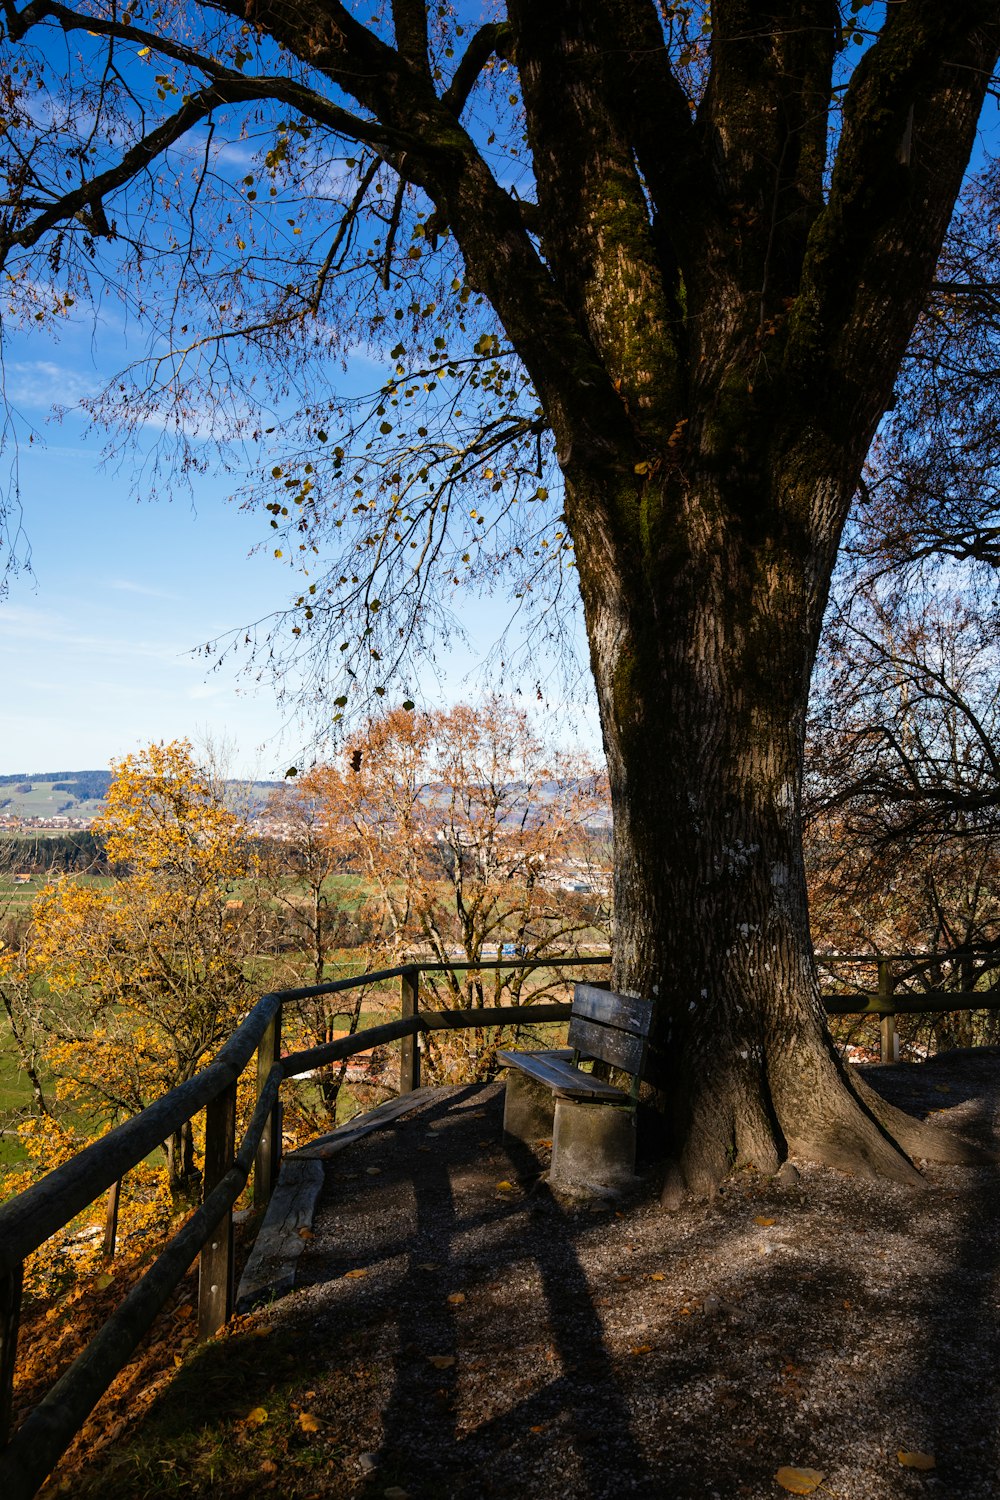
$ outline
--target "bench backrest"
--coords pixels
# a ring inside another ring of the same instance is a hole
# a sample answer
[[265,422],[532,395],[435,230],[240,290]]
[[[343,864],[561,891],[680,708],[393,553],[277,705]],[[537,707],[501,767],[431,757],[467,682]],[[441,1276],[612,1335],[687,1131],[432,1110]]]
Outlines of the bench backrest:
[[574,988],[568,1039],[570,1046],[580,1055],[623,1069],[638,1079],[643,1070],[653,1015],[653,1001],[619,994],[609,989],[585,983],[577,983]]

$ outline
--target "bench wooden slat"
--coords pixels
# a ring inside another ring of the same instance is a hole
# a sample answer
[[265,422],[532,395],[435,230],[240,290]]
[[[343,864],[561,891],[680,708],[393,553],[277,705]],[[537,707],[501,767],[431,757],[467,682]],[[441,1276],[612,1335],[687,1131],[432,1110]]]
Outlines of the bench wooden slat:
[[572,1007],[573,1015],[645,1037],[651,1032],[654,1005],[652,1001],[639,997],[625,996],[599,986],[581,982],[575,985]]
[[502,1065],[515,1067],[535,1078],[561,1096],[600,1100],[619,1103],[627,1102],[629,1096],[621,1090],[573,1067],[570,1053],[561,1057],[551,1052],[534,1053],[501,1051],[497,1055]]
[[570,1021],[568,1038],[571,1046],[587,1057],[597,1059],[636,1075],[642,1072],[646,1048],[646,1038],[601,1025],[573,1014]]

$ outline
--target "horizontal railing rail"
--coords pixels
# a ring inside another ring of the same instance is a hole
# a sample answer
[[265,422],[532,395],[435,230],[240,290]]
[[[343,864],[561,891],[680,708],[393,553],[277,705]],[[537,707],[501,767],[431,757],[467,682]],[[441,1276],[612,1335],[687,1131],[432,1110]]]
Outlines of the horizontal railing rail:
[[[1000,987],[993,986],[984,990],[932,987],[921,990],[897,988],[926,971],[977,960],[984,964],[983,974],[990,972],[991,960],[996,960],[996,971],[1000,975],[1000,952],[996,949],[967,947],[926,954],[816,954],[817,966],[834,969],[837,965],[875,965],[877,970],[877,989],[875,993],[859,990],[845,994],[823,995],[823,1002],[828,1015],[877,1015],[880,1019],[880,1058],[883,1065],[898,1061],[899,1049],[895,1020],[897,1014],[938,1014],[966,1011],[1000,1011]],[[903,974],[896,971],[896,965],[907,965]]]
[[[467,1029],[505,1024],[534,1025],[568,1021],[569,1004],[549,1001],[428,1011],[418,1009],[420,974],[576,968],[610,963],[609,953],[410,964],[262,996],[207,1067],[0,1207],[0,1443],[0,1483],[5,1500],[29,1500],[56,1464],[98,1400],[123,1367],[199,1253],[198,1334],[208,1338],[227,1322],[233,1307],[232,1208],[253,1173],[255,1203],[264,1206],[274,1184],[280,1152],[280,1087],[288,1079],[396,1040],[401,1040],[400,1092],[412,1091],[419,1083],[418,1035],[444,1029]],[[9,1438],[24,1260],[105,1192],[110,1193],[105,1252],[113,1253],[121,1179],[203,1108],[206,1112],[203,1200],[82,1353]],[[322,1045],[280,1057],[282,1010],[287,1003],[385,984],[400,980],[401,1018]],[[235,1143],[237,1082],[257,1052],[257,1101],[238,1150]]]

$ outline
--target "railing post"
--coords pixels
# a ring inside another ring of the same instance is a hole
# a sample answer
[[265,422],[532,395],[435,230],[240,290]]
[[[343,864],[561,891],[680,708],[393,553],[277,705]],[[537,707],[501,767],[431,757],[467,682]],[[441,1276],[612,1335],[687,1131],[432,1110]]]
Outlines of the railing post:
[[[199,1338],[210,1338],[223,1327],[231,1315],[233,1303],[233,1256],[232,1211],[228,1208],[200,1254],[198,1314]],[[203,1191],[206,1199],[233,1165],[235,1150],[236,1105],[236,1080],[207,1105]]]
[[106,1260],[113,1259],[115,1254],[119,1211],[119,1204],[122,1185],[122,1179],[117,1179],[108,1191],[106,1208],[103,1250],[103,1255]]
[[[253,1194],[253,1201],[256,1208],[266,1207],[275,1186],[280,1161],[281,1143],[281,1102],[276,1100],[260,1139],[255,1156]],[[257,1054],[257,1097],[259,1098],[271,1069],[280,1058],[282,1009],[279,1007],[264,1033],[259,1044]]]
[[[880,1014],[880,1059],[882,1064],[895,1063],[898,1059],[898,1043],[895,1026],[895,1014],[891,1012]],[[878,996],[880,1001],[890,1002],[894,991],[894,982],[890,962],[883,959],[878,961]]]
[[10,1438],[13,1409],[13,1387],[16,1361],[23,1279],[23,1263],[19,1263],[13,1270],[0,1280],[0,1449],[6,1446]]
[[[404,1094],[417,1089],[420,1083],[420,1066],[419,1039],[417,1033],[401,1039],[399,1093]],[[401,1016],[404,1018],[418,1014],[420,967],[412,965],[406,968],[401,976],[400,985]]]

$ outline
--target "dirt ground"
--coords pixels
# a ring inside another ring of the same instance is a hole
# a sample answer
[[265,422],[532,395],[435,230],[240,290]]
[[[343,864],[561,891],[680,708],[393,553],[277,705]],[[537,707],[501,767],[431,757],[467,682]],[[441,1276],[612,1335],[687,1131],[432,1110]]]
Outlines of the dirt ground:
[[[545,1183],[546,1154],[503,1139],[501,1085],[451,1090],[328,1162],[326,1183],[293,1295],[245,1318],[187,1366],[146,1417],[141,1460],[122,1454],[88,1493],[331,1496],[375,1500],[632,1495],[687,1500],[777,1497],[780,1466],[806,1467],[823,1475],[816,1495],[858,1500],[919,1496],[966,1500],[1000,1496],[998,1277],[1000,1273],[1000,1168],[929,1167],[924,1192],[863,1181],[801,1163],[791,1182],[740,1174],[709,1204],[668,1216],[657,1210],[653,1173],[629,1201],[581,1206],[552,1198]],[[1000,1052],[950,1053],[926,1064],[864,1071],[885,1096],[923,1118],[928,1112],[983,1142],[1000,1144]],[[898,1455],[932,1455],[932,1470],[903,1466]],[[191,1440],[192,1401],[200,1416]]]

